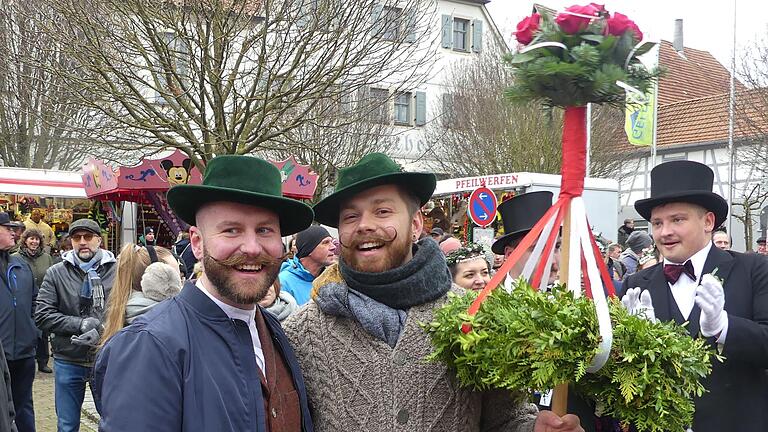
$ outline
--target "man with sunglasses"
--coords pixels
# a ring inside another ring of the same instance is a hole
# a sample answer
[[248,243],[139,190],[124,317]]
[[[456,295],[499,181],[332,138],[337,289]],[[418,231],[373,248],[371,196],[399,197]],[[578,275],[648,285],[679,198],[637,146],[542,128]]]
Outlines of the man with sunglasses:
[[62,261],[49,268],[41,285],[37,300],[35,319],[40,328],[51,333],[55,375],[55,401],[59,432],[79,431],[81,407],[84,399],[86,383],[90,380],[95,356],[95,347],[99,339],[105,307],[116,273],[116,258],[111,252],[100,248],[102,240],[100,227],[93,219],[81,219],[72,223],[69,230],[70,241],[73,249],[62,254]]

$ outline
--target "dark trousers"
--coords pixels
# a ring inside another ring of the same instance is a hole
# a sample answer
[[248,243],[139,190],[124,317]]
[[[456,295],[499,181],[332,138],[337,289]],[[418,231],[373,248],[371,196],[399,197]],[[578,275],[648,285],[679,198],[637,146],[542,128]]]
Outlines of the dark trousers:
[[33,403],[33,383],[36,371],[36,361],[34,357],[24,359],[7,361],[8,366],[11,378],[11,385],[13,402],[16,413],[15,422],[19,432],[35,432],[35,417]]
[[47,365],[49,360],[50,355],[49,346],[49,333],[46,331],[42,331],[40,338],[38,339],[38,343],[36,351],[36,358],[39,365]]

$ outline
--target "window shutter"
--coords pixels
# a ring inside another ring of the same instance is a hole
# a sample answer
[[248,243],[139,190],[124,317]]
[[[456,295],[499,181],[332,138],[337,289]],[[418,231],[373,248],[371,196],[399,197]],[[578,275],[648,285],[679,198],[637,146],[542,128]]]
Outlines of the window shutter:
[[416,42],[416,35],[417,19],[414,6],[405,11],[405,33],[406,31],[405,41],[411,43]]
[[383,19],[383,10],[384,6],[378,3],[373,5],[372,12],[371,21],[371,32],[373,37],[380,37],[382,36],[385,23]]
[[452,48],[452,28],[453,20],[451,15],[442,15],[442,48]]
[[415,126],[424,126],[426,123],[426,93],[418,91],[414,93],[415,105]]
[[473,23],[472,48],[473,52],[478,53],[482,52],[482,47],[483,41],[482,37],[483,33],[483,22],[480,20],[474,20]]

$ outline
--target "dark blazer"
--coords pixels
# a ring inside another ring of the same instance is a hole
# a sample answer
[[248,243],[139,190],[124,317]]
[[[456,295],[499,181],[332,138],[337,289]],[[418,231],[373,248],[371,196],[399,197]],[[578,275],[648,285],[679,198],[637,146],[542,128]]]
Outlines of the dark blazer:
[[[723,353],[727,359],[722,363],[714,359],[712,374],[703,383],[709,392],[695,400],[695,414],[693,428],[695,432],[748,431],[768,431],[768,346],[768,261],[757,255],[726,251],[712,246],[705,262],[702,274],[710,273],[717,267],[716,275],[724,281],[725,309],[728,314],[729,323]],[[629,288],[639,287],[650,291],[657,319],[663,321],[674,320],[681,324],[684,322],[663,274],[663,267],[661,263],[628,277],[624,282],[622,293]],[[695,305],[689,318],[688,330],[694,338],[699,335],[699,325],[700,309]]]
[[[101,416],[99,431],[162,431],[166,432],[231,431],[245,431],[262,432],[266,430],[266,415],[251,336],[246,326],[237,325],[191,281],[186,283],[180,294],[157,305],[108,340],[100,352],[95,365],[92,386],[95,403]],[[275,347],[285,361],[298,394],[302,432],[313,432],[303,377],[294,353],[277,319],[261,309]]]

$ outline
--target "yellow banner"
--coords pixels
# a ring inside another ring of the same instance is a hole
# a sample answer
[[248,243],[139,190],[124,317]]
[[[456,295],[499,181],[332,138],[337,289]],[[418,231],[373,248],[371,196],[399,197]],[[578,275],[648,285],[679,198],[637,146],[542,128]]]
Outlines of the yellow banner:
[[625,125],[625,130],[629,143],[638,146],[648,146],[652,145],[654,132],[654,112],[655,108],[654,91],[652,87],[645,96],[644,100],[637,95],[631,92],[627,92],[627,99]]

